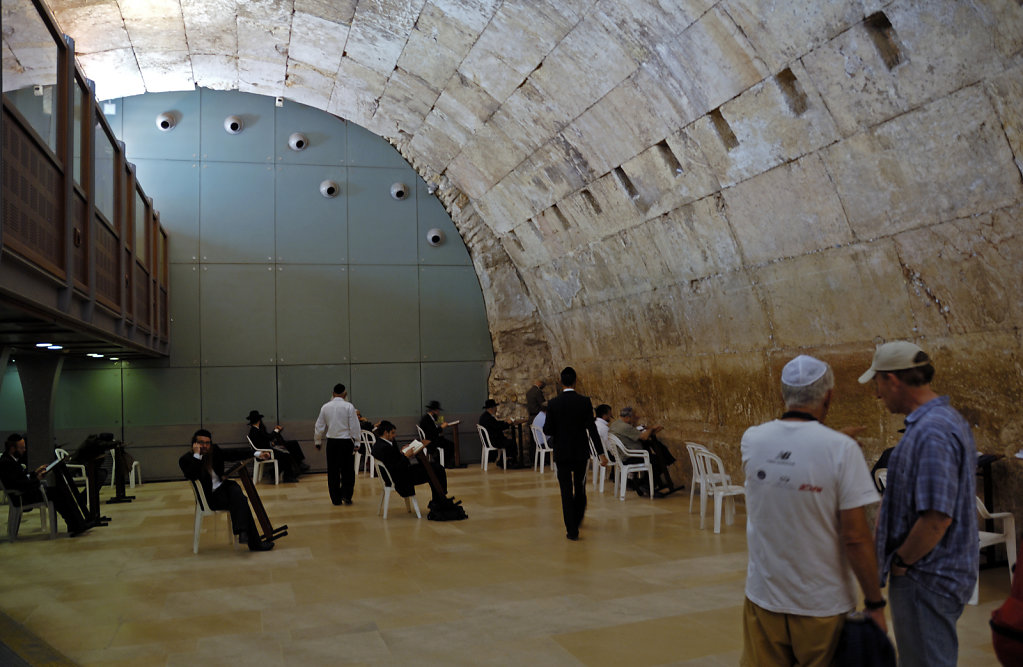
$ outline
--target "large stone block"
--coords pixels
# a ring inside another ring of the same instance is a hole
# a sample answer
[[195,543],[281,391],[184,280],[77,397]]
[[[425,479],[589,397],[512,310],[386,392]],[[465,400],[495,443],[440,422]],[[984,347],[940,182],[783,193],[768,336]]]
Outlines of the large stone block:
[[660,64],[659,70],[669,96],[683,98],[698,113],[707,113],[767,76],[768,70],[756,55],[747,38],[720,6],[715,6],[700,17],[700,19],[680,33],[677,39],[657,44],[654,49]]
[[386,77],[378,74],[347,58],[343,58],[338,73],[337,80],[333,89],[327,111],[365,127],[375,111],[379,98],[382,94],[386,83]]
[[761,344],[791,347],[817,347],[857,340],[871,340],[877,337],[889,340],[913,335],[915,324],[901,264],[892,241],[879,241],[870,245],[839,248],[777,262],[751,270],[770,316],[773,335]]
[[757,54],[764,62],[770,72],[776,73],[800,58],[805,54],[863,19],[863,9],[859,2],[833,2],[809,3],[804,0],[724,0],[721,4],[730,17],[738,24],[753,45]]
[[112,99],[123,95],[127,96],[144,93],[145,87],[134,52],[129,48],[125,48],[91,53],[79,53],[75,57],[96,83],[96,100]]
[[672,283],[683,284],[717,274],[737,271],[741,266],[741,258],[718,196],[705,198],[679,208],[645,223],[672,275]]
[[1023,173],[1023,66],[1018,66],[989,81],[985,87],[994,104],[1010,147],[1013,153],[1017,168]]
[[[75,39],[75,47],[78,54],[87,54],[131,48],[132,44],[123,22],[118,4],[115,0],[84,3],[64,3],[52,6],[51,9],[61,28]],[[90,78],[97,79],[90,73]]]
[[751,285],[750,278],[745,272],[728,272],[680,284],[672,290],[677,292],[676,299],[680,310],[679,321],[684,323],[693,341],[689,352],[695,354],[714,354],[757,350],[770,343],[772,324],[768,318],[769,310],[760,300],[755,286]]
[[650,219],[718,191],[720,187],[699,145],[685,134],[676,134],[651,146],[632,159],[622,164],[622,169],[636,189],[638,196],[635,203],[645,218]]
[[[233,0],[181,0],[180,6],[189,48],[193,58],[202,55],[210,57],[218,56],[223,57],[228,56],[236,58],[238,53],[238,34],[236,22],[237,1]],[[201,78],[196,74],[196,79]]]
[[439,93],[416,75],[406,72],[399,67],[392,72],[378,106],[377,115],[395,124],[399,131],[407,133],[411,135],[417,131],[430,111]]
[[852,228],[860,238],[868,239],[891,234],[925,224],[989,212],[1018,201],[1023,195],[1019,175],[997,116],[981,86],[972,86],[825,149],[824,156]]
[[349,32],[347,25],[310,14],[296,11],[292,19],[292,30],[288,50],[289,59],[296,60],[328,73],[332,76],[338,71]]
[[[977,3],[964,3],[953,0],[918,0],[888,4],[883,10],[890,24],[890,31],[863,23],[856,24],[804,58],[804,64],[817,84],[826,103],[844,135],[852,134],[995,74],[1002,68],[1004,48],[1013,53],[1020,48],[1018,7],[1014,18],[1007,15],[1008,8],[994,11],[989,7],[979,8]],[[994,21],[997,16],[1004,18],[1002,28]]]
[[239,77],[238,70],[238,61],[236,57],[192,54],[190,58],[192,71],[196,87],[220,90],[228,90],[233,85],[237,85]]
[[179,14],[175,14],[156,17],[143,13],[125,13],[128,7],[122,7],[124,25],[133,44],[146,44],[146,51],[180,52],[187,55],[189,45],[186,40],[183,20]]
[[398,67],[418,77],[435,90],[443,90],[474,42],[477,33],[459,22],[434,3],[427,3],[408,36],[408,40],[397,62]]
[[324,109],[329,105],[331,94],[335,84],[334,74],[325,72],[301,62],[289,59],[286,80],[286,93],[287,97],[297,102],[317,108]]
[[189,62],[189,53],[185,50],[166,51],[158,50],[151,50],[136,55],[140,72],[145,83],[147,92],[165,92],[193,88],[194,84],[190,69],[183,68],[181,64]]
[[819,96],[810,76],[795,62],[792,67],[764,80],[720,107],[718,119],[703,119],[692,126],[691,136],[700,137],[704,153],[723,187],[728,187],[785,162],[798,158],[836,141],[839,137],[836,126]]
[[751,264],[759,264],[849,243],[854,239],[835,189],[820,157],[813,155],[782,165],[721,192],[727,207],[727,215],[742,251],[744,261]]
[[988,214],[905,232],[894,237],[899,255],[911,280],[912,303],[916,319],[931,326],[920,326],[920,335],[942,336],[1014,330],[1023,319],[1023,295],[1019,288],[1019,280],[1023,273],[1023,245],[1018,238],[1023,216],[1023,208],[1017,206]]

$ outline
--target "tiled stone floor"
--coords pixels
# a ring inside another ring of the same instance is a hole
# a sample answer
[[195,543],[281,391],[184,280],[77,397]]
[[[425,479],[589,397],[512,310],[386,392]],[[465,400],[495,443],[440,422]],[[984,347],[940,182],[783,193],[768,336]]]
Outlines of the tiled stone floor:
[[[741,507],[737,523],[717,535],[699,528],[699,514],[688,514],[688,492],[652,501],[630,494],[624,502],[592,492],[581,542],[566,541],[554,475],[473,467],[450,473],[450,491],[464,502],[470,518],[460,523],[428,522],[414,518],[395,495],[386,521],[378,517],[379,480],[359,476],[353,507],[334,507],[327,501],[324,475],[309,475],[297,484],[258,487],[275,525],[288,524],[290,533],[269,554],[228,547],[224,518],[206,519],[198,556],[191,552],[194,502],[185,482],[151,483],[136,489],[133,504],[103,506],[112,523],[78,539],[43,540],[34,513],[25,517],[19,542],[0,544],[0,609],[77,663],[88,665],[333,665],[350,663],[409,665],[737,665],[741,646],[740,624],[746,556]],[[962,666],[994,665],[987,620],[1009,591],[1007,571],[1000,569],[983,572],[980,606],[968,608],[959,624]]]

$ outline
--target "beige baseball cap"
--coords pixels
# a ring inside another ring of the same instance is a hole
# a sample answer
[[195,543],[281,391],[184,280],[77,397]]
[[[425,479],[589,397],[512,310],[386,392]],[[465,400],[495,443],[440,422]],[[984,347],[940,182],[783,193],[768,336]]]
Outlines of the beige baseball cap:
[[871,366],[866,372],[859,377],[859,383],[864,384],[870,381],[878,371],[894,371],[908,369],[923,366],[931,363],[929,358],[919,362],[914,361],[915,357],[924,350],[910,341],[895,341],[883,344],[876,349]]

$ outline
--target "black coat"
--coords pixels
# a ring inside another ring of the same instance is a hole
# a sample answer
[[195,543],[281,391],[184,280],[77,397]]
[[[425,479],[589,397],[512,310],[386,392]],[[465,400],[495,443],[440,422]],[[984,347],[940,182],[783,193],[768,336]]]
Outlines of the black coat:
[[[186,479],[200,481],[207,498],[211,498],[213,492],[211,476],[205,470],[205,457],[196,459],[191,449],[179,458],[179,465]],[[207,456],[211,457],[212,468],[219,478],[224,479],[224,461],[241,461],[253,456],[254,452],[251,448],[242,448],[222,449],[213,443]]]
[[26,470],[19,461],[6,452],[0,456],[0,480],[6,490],[19,492],[23,494],[38,491],[40,483],[33,471]]
[[543,432],[552,439],[554,461],[558,463],[578,462],[590,458],[590,451],[586,436],[588,431],[598,453],[603,453],[603,447],[595,423],[595,416],[591,401],[588,397],[572,391],[565,391],[549,401]]

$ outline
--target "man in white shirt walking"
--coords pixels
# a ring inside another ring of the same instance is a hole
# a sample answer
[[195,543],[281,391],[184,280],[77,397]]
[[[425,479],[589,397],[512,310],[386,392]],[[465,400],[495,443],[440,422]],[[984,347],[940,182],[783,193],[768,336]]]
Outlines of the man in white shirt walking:
[[316,448],[320,449],[326,436],[327,479],[330,498],[334,505],[351,505],[355,482],[354,451],[358,443],[361,430],[355,407],[346,400],[347,394],[346,387],[338,382],[333,388],[332,399],[321,407],[315,426],[314,443]]

